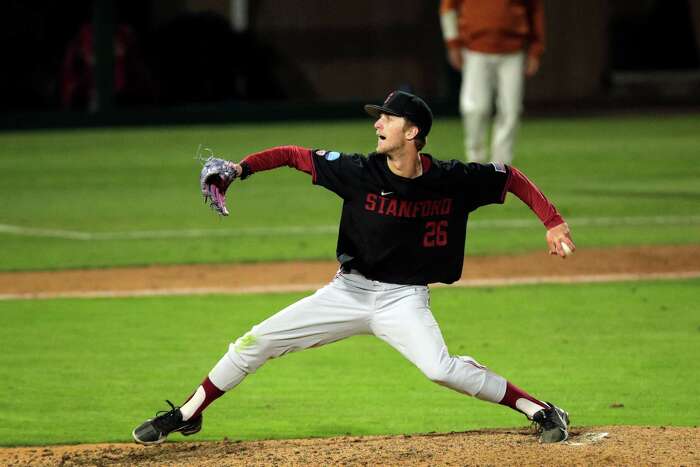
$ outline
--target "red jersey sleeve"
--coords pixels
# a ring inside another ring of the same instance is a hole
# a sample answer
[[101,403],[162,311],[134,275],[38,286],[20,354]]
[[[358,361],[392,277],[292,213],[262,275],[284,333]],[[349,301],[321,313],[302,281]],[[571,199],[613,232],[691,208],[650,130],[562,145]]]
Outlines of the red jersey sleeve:
[[283,166],[293,167],[298,170],[309,174],[315,177],[312,159],[312,151],[306,148],[295,146],[279,146],[248,155],[240,162],[244,169],[244,177],[257,172],[268,170]]
[[548,230],[550,229],[564,222],[564,221],[554,205],[548,200],[538,187],[516,168],[510,166],[510,176],[506,184],[507,191],[513,193],[532,209]]

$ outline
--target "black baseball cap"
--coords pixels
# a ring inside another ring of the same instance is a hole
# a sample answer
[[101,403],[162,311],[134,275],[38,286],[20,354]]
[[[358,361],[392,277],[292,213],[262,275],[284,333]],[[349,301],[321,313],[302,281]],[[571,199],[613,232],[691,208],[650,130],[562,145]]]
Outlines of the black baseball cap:
[[419,97],[410,93],[402,91],[393,91],[387,97],[382,106],[374,105],[365,105],[364,109],[366,113],[375,118],[379,118],[382,113],[406,118],[416,125],[419,129],[418,137],[425,139],[430,131],[433,117],[432,112],[426,103]]

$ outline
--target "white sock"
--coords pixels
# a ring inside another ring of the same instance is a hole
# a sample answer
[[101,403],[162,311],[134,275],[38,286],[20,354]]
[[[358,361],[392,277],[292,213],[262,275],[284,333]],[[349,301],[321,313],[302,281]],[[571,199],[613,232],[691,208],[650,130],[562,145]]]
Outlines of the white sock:
[[539,411],[546,408],[529,400],[524,398],[517,399],[515,404],[518,409],[526,414],[529,419],[530,419]]
[[197,389],[195,393],[190,400],[185,403],[180,409],[181,413],[182,413],[183,421],[187,421],[195,412],[200,406],[204,402],[206,395],[204,387],[200,385]]

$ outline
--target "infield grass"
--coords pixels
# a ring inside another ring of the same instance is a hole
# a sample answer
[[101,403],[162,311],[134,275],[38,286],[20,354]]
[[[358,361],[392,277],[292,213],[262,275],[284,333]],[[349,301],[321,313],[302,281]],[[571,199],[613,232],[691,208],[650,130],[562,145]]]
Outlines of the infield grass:
[[[636,425],[696,425],[700,417],[696,396],[700,372],[700,322],[697,311],[699,280],[464,289],[434,289],[431,304],[452,354],[469,354],[538,397],[556,402],[571,412],[573,425],[631,424]],[[133,427],[165,406],[165,397],[180,404],[226,350],[228,342],[303,294],[275,294],[267,295],[166,297],[115,299],[70,299],[0,302],[2,352],[0,358],[0,445],[121,441],[128,441]],[[511,410],[469,398],[429,382],[420,372],[390,347],[372,336],[357,336],[335,344],[290,355],[269,362],[230,393],[214,403],[206,414],[203,432],[190,439],[245,439],[456,431],[489,427],[526,426],[526,419]]]
[[[83,130],[0,133],[0,270],[25,270],[132,265],[333,258],[341,203],[333,193],[311,185],[309,176],[287,168],[254,175],[250,181],[234,183],[229,194],[230,218],[220,219],[203,206],[198,187],[198,164],[193,158],[197,146],[203,142],[225,157],[234,159],[271,146],[286,144],[366,153],[374,149],[374,132],[369,119],[361,120],[245,125]],[[569,221],[579,247],[595,246],[700,243],[700,165],[698,161],[698,132],[700,115],[652,116],[525,120],[520,131],[515,164],[542,188]],[[468,249],[471,254],[492,254],[544,249],[544,229],[525,205],[511,195],[504,207],[484,207],[471,217]],[[462,129],[457,118],[437,119],[426,150],[444,159],[462,156]]]

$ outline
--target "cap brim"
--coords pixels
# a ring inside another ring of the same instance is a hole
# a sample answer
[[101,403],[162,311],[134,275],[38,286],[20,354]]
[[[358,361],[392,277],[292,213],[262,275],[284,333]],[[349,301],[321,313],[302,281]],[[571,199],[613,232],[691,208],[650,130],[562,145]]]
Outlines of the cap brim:
[[379,118],[382,113],[391,115],[400,116],[397,112],[388,108],[382,106],[372,105],[364,105],[364,109],[367,114],[375,118]]

